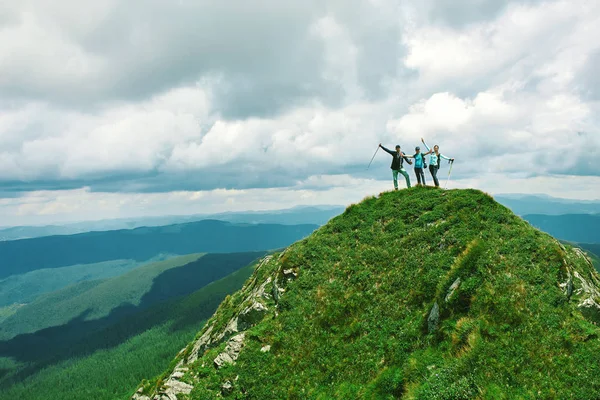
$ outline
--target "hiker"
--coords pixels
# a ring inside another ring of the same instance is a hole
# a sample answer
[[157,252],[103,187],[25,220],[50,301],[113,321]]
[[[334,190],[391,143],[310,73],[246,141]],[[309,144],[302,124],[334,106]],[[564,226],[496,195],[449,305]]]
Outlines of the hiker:
[[388,149],[381,145],[381,142],[378,146],[388,153],[393,156],[393,160],[390,168],[392,169],[393,173],[393,181],[395,190],[398,190],[398,173],[402,174],[405,178],[408,189],[411,187],[409,176],[403,166],[404,159],[405,160],[412,165],[412,162],[407,158],[406,154],[401,151],[400,145],[395,145],[395,152]]
[[420,148],[418,145],[415,149],[415,154],[411,156],[406,156],[409,158],[413,158],[415,161],[415,165],[414,169],[417,179],[417,186],[425,186],[426,184],[424,170],[427,166],[424,154],[420,152]]
[[455,160],[444,155],[439,152],[439,146],[435,145],[431,150],[425,142],[422,137],[421,140],[428,152],[423,154],[424,156],[431,154],[430,159],[429,166],[429,170],[431,174],[434,181],[436,187],[439,187],[439,182],[437,177],[437,173],[441,165],[441,158],[445,159],[451,162]]

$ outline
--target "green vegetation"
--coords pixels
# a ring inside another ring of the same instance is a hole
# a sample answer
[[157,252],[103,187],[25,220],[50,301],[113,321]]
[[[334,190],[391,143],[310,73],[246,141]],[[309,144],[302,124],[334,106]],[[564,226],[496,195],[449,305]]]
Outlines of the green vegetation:
[[[142,378],[157,375],[168,367],[170,359],[192,338],[201,325],[213,312],[226,295],[239,289],[243,283],[252,273],[254,265],[249,265],[218,281],[214,282],[187,296],[154,306],[139,314],[121,321],[90,337],[87,342],[73,349],[68,360],[55,363],[51,359],[42,370],[25,379],[20,374],[26,366],[16,364],[10,360],[0,358],[0,373],[4,370],[5,378],[0,375],[0,399],[41,400],[51,399],[72,400],[80,399],[109,400],[128,398],[134,390],[136,385]],[[129,333],[136,333],[132,337],[126,338]],[[102,346],[97,349],[98,342],[102,342]]]
[[[600,391],[600,314],[595,306],[579,308],[583,301],[600,303],[599,277],[587,259],[580,252],[535,229],[487,195],[475,190],[444,191],[431,188],[415,188],[364,199],[311,235],[260,267],[240,292],[227,298],[197,337],[205,335],[216,341],[193,362],[192,344],[175,361],[184,360],[191,369],[182,379],[196,386],[188,398],[205,400],[220,397],[226,380],[233,386],[224,396],[233,399],[504,399],[597,398]],[[216,339],[220,331],[252,301],[260,301],[269,309],[260,322],[246,330],[244,345],[235,364],[216,369],[212,360],[225,349],[226,341]],[[265,293],[277,293],[272,280],[285,289],[277,304],[273,296],[250,297],[260,284],[266,285]],[[162,378],[143,385],[146,394],[164,386],[164,378],[175,365],[174,361]],[[439,322],[427,320],[436,303],[439,307]],[[451,297],[448,290],[459,277],[461,283]],[[566,295],[569,280],[575,287],[571,297]]]

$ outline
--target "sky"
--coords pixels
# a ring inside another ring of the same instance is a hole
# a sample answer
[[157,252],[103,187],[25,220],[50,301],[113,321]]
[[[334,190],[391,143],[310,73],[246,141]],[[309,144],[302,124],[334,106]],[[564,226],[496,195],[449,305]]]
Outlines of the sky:
[[[490,193],[539,193],[571,199],[600,199],[600,29],[600,2],[593,0],[544,1],[462,0],[393,1],[389,0],[259,0],[250,2],[238,0],[56,0],[0,0],[0,226],[54,223],[110,218],[286,208],[301,204],[349,204],[392,187],[389,155],[379,152],[370,168],[366,168],[379,142],[390,148],[398,144],[411,155],[423,136],[429,145],[439,144],[442,153],[455,158],[449,188],[475,187]],[[450,168],[445,163],[439,173],[444,185]]]

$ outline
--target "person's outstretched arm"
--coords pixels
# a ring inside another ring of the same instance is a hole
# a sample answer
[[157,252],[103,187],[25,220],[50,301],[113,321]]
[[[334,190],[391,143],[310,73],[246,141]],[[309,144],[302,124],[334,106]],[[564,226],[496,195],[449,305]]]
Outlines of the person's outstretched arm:
[[425,154],[427,154],[431,153],[432,150],[431,150],[425,142],[423,138],[421,138],[421,140],[426,149],[427,149],[428,153]]
[[394,154],[395,156],[395,152],[392,151],[381,145],[381,142],[379,145],[382,149],[388,153],[393,156]]
[[412,165],[412,163],[408,158],[408,157],[412,157],[413,156],[408,156],[404,153],[402,153],[404,160],[407,161],[408,164],[411,165]]
[[439,153],[439,156],[442,158],[452,162],[454,161],[454,158],[450,158],[446,156],[441,153]]

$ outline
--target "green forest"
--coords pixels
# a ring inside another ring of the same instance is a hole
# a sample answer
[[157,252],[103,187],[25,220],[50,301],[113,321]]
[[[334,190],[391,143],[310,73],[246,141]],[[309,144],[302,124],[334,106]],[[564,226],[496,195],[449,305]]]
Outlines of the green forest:
[[130,397],[139,381],[150,376],[158,375],[167,368],[172,357],[190,341],[227,295],[239,289],[253,271],[253,264],[220,279],[187,296],[152,307],[141,313],[112,325],[88,338],[86,342],[70,350],[63,360],[49,359],[42,363],[19,363],[0,357],[0,399],[41,400],[53,399],[72,400],[90,399],[103,400],[126,399]]

